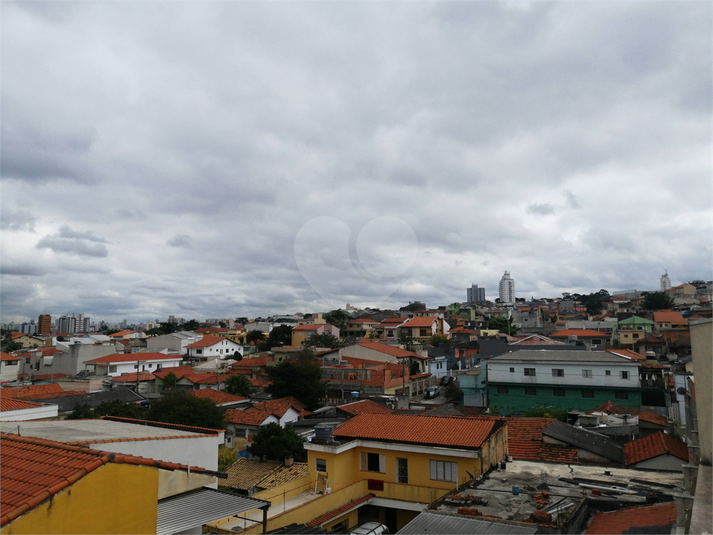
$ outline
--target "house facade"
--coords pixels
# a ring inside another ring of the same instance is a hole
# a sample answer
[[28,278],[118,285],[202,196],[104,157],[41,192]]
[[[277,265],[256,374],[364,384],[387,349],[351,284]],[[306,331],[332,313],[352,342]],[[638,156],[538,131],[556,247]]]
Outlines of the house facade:
[[241,357],[243,354],[243,346],[229,339],[217,336],[206,335],[201,340],[186,346],[187,354],[188,358],[199,360],[205,360],[213,358],[232,358],[237,352]]
[[486,361],[489,405],[497,405],[500,414],[508,415],[541,406],[571,410],[588,410],[593,406],[613,399],[621,405],[639,408],[641,404],[641,387],[639,377],[639,361],[604,351],[572,351],[522,350],[494,357]]
[[180,366],[183,357],[179,355],[168,355],[161,353],[134,353],[130,354],[114,354],[86,361],[85,365],[92,366],[96,375],[106,375],[110,377],[118,377],[124,374],[139,372],[155,372],[163,369]]

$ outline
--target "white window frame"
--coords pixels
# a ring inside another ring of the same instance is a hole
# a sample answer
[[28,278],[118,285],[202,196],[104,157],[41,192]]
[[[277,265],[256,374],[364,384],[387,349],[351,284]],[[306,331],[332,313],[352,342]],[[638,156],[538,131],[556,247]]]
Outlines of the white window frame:
[[431,480],[437,481],[458,482],[458,463],[449,461],[437,460],[430,459],[429,462],[429,476]]

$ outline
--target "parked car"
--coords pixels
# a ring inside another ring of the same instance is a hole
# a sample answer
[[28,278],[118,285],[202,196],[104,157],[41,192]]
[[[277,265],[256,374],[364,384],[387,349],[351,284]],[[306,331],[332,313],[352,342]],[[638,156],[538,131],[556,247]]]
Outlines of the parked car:
[[428,399],[434,398],[438,396],[439,391],[439,387],[435,386],[431,386],[426,389],[425,394],[425,398]]
[[446,387],[453,383],[455,380],[455,378],[451,376],[445,376],[441,378],[440,385]]
[[350,535],[385,535],[390,533],[390,532],[387,526],[378,522],[367,522],[350,531]]

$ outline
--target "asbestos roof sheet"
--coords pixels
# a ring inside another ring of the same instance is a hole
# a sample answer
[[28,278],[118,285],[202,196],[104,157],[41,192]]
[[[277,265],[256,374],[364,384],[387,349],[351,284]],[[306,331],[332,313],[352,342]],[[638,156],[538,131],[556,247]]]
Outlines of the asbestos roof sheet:
[[436,533],[458,535],[462,534],[485,535],[507,534],[516,535],[531,535],[537,532],[538,526],[515,523],[499,522],[495,520],[432,512],[428,511],[421,513],[396,533],[401,535],[432,534]]
[[168,535],[205,525],[210,522],[237,515],[265,507],[269,507],[270,502],[236,495],[204,487],[199,489],[160,500],[158,504],[157,527],[156,535]]
[[543,430],[543,434],[565,443],[596,454],[621,464],[624,458],[623,450],[622,446],[616,443],[614,439],[597,433],[572,426],[554,419],[550,425]]
[[614,363],[622,365],[632,363],[629,359],[611,353],[607,351],[563,350],[527,350],[512,351],[502,355],[491,357],[489,361],[523,361],[548,362],[554,361],[571,362],[608,363]]

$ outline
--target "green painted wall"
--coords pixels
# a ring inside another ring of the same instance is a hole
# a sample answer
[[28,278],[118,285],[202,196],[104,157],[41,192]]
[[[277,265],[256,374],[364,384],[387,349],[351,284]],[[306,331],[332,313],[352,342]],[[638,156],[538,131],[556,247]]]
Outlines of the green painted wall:
[[[568,387],[541,385],[533,386],[536,395],[525,394],[526,385],[511,383],[490,383],[488,390],[490,406],[497,406],[500,415],[506,416],[516,412],[525,412],[531,408],[543,406],[555,409],[580,410],[580,411],[589,410],[607,401],[611,401],[623,407],[641,408],[641,393],[639,389],[616,389],[609,387]],[[617,392],[626,392],[628,399],[619,399],[615,396]],[[592,391],[593,397],[582,397],[582,390]],[[554,396],[554,389],[564,390],[564,396]],[[498,387],[507,387],[507,393],[498,393]]]

